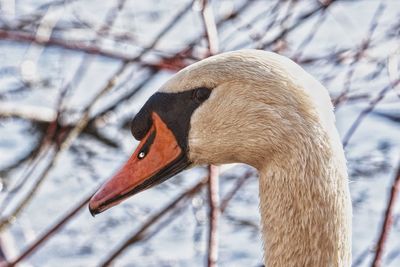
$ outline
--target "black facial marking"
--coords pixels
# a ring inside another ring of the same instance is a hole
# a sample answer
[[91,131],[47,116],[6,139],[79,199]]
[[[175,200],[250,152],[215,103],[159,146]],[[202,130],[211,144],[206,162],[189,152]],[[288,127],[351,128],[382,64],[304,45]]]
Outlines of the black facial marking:
[[159,92],[150,97],[149,99],[134,118],[131,125],[131,130],[134,137],[139,140],[143,138],[152,126],[151,113],[156,112],[171,131],[173,132],[178,143],[184,153],[188,152],[188,139],[187,141],[190,125],[190,119],[193,113],[204,101],[208,99],[211,93],[211,89],[205,88],[197,88],[192,90],[175,93],[165,93]]
[[136,115],[131,123],[131,132],[135,139],[140,140],[142,140],[151,127],[152,125],[151,114],[143,107]]
[[[193,113],[204,101],[208,99],[211,93],[211,89],[205,88],[197,88],[192,90],[178,93],[156,93],[152,96],[148,100],[132,121],[131,126],[131,132],[136,139],[141,140],[144,138],[152,126],[152,113],[155,112],[173,133],[182,151],[174,160],[165,166],[155,174],[148,178],[128,192],[109,199],[98,208],[99,212],[105,207],[112,203],[126,198],[139,192],[165,181],[186,168],[191,165],[187,155],[188,149],[188,137],[190,125],[190,120]],[[154,141],[157,137],[157,131],[153,130],[145,142],[137,156],[140,159],[144,159],[148,153]]]

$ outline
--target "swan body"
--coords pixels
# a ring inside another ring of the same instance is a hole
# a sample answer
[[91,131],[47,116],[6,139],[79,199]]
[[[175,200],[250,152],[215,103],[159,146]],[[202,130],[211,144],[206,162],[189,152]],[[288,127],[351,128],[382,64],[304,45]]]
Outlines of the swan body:
[[261,224],[264,248],[264,262],[267,267],[296,266],[313,266],[342,267],[351,265],[351,204],[345,158],[335,123],[332,105],[327,90],[316,80],[293,61],[274,53],[256,50],[241,50],[213,56],[189,66],[176,74],[145,105],[133,120],[131,133],[142,142],[125,166],[96,193],[89,204],[91,212],[96,214],[118,203],[129,196],[167,179],[184,168],[201,164],[220,164],[238,162],[249,164],[260,172],[259,189]]

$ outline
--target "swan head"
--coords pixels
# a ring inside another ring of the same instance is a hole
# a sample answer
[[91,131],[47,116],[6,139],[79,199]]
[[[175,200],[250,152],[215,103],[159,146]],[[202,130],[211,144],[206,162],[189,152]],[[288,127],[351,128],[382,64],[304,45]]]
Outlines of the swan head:
[[274,53],[255,50],[242,50],[222,54],[211,57],[189,66],[179,72],[161,87],[146,103],[132,121],[132,135],[141,142],[131,157],[118,173],[103,185],[90,201],[89,208],[93,215],[101,212],[119,203],[128,197],[162,182],[190,166],[201,164],[220,164],[238,162],[249,164],[259,169],[290,156],[290,154],[311,128],[330,128],[333,121],[332,108],[329,96],[324,87],[292,61]]

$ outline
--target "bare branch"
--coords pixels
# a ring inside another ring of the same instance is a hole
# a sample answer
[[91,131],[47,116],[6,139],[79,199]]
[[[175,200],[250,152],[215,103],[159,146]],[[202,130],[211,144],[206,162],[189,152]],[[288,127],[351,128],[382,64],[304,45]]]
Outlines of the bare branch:
[[384,251],[384,247],[389,234],[389,232],[393,222],[393,216],[394,206],[400,191],[400,163],[394,180],[392,186],[390,197],[388,201],[385,214],[384,221],[382,225],[381,232],[376,248],[375,256],[371,266],[374,267],[380,267],[382,263],[382,258]]
[[208,42],[208,48],[210,55],[212,55],[218,53],[219,47],[217,28],[214,17],[212,7],[208,0],[201,0],[202,10],[202,19],[203,25],[205,29],[205,34],[207,38]]
[[234,196],[245,183],[254,173],[251,169],[244,174],[244,175],[239,178],[238,179],[235,185],[226,195],[222,200],[220,205],[220,209],[221,213],[224,213],[229,203],[232,199]]
[[356,64],[362,59],[365,52],[369,47],[372,40],[372,37],[378,25],[379,20],[381,17],[385,8],[384,1],[381,1],[380,5],[378,6],[372,19],[371,24],[366,37],[362,42],[357,52],[356,52],[352,61],[350,64],[349,69],[346,76],[344,84],[344,88],[342,92],[339,96],[334,99],[333,103],[337,111],[339,105],[343,103],[347,94],[349,93],[351,86],[351,81],[357,66]]
[[23,260],[28,257],[38,249],[39,249],[41,245],[55,234],[56,234],[59,229],[60,229],[76,215],[82,208],[86,206],[86,205],[92,196],[93,194],[92,192],[91,194],[77,205],[69,212],[58,222],[41,236],[23,252],[15,259],[13,260],[9,263],[4,266],[8,267],[12,267],[14,266]]
[[219,204],[219,190],[218,167],[210,164],[209,169],[208,191],[209,201],[209,235],[208,248],[207,267],[218,267],[218,243],[219,245],[218,236],[218,224],[220,211]]
[[345,133],[342,143],[345,148],[348,144],[351,138],[358,127],[367,115],[372,111],[373,111],[376,106],[385,96],[388,91],[398,86],[400,82],[400,79],[397,80],[392,82],[381,90],[376,98],[372,100],[368,106],[368,107],[363,110],[362,111],[350,127],[350,129]]
[[166,215],[170,212],[174,210],[181,201],[196,194],[206,183],[207,179],[202,179],[201,181],[189,189],[179,195],[173,200],[158,212],[152,216],[142,224],[142,226],[132,235],[120,246],[109,256],[99,265],[103,267],[108,266],[124,251],[130,246],[144,239],[145,239],[148,230],[152,225],[156,223]]

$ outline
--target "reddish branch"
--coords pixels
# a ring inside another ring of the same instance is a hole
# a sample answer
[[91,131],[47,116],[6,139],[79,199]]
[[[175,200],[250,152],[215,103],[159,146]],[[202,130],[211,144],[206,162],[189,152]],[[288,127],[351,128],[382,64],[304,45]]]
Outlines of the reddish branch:
[[75,51],[102,56],[119,60],[126,61],[138,61],[142,55],[148,52],[155,47],[155,46],[164,35],[171,30],[172,27],[190,10],[192,3],[190,2],[175,16],[173,18],[154,39],[150,45],[143,49],[139,56],[132,56],[107,50],[92,44],[90,42],[74,41],[65,40],[60,38],[56,38],[52,37],[48,38],[41,38],[35,34],[13,29],[0,29],[0,40],[2,39],[21,42],[33,43],[45,46],[54,46],[69,50]]
[[[152,216],[142,224],[143,225],[122,244],[111,253],[99,266],[103,267],[110,266],[114,260],[118,258],[123,252],[131,246],[152,236],[163,228],[165,224],[160,223],[153,232],[150,233],[150,228],[166,216],[177,211],[179,209],[180,205],[184,200],[194,196],[202,188],[207,184],[209,189],[211,189],[218,198],[218,191],[215,190],[215,185],[210,183],[210,176],[201,181],[191,188],[182,193],[158,212]],[[242,182],[243,176],[234,187],[234,189],[226,194],[224,198],[225,208],[229,202],[242,186],[244,183]],[[210,174],[215,178],[219,169],[212,165]],[[244,176],[246,181],[253,173],[253,171],[248,171]],[[214,212],[218,212],[218,205],[214,203]],[[217,243],[210,247],[218,249]],[[178,216],[172,216],[172,218],[165,223],[171,222],[173,218]],[[215,216],[211,214],[210,218],[215,218]],[[215,181],[218,179],[212,179]]]
[[207,266],[210,267],[214,267],[218,266],[218,232],[218,224],[220,212],[219,205],[219,190],[218,167],[210,164],[209,169],[208,192],[209,200],[208,198],[209,208],[209,232]]
[[88,202],[93,194],[93,193],[88,197],[86,198],[77,205],[69,212],[57,223],[47,231],[32,244],[14,260],[4,266],[7,267],[13,267],[24,259],[31,255],[33,253],[46,241],[65,225],[72,218],[84,207],[85,207]]
[[[58,132],[55,150],[50,160],[40,176],[21,202],[8,216],[0,221],[0,231],[9,225],[22,211],[31,201],[40,187],[46,179],[58,160],[63,151],[67,150],[80,134],[88,125],[90,121],[90,114],[93,106],[107,93],[113,88],[121,76],[130,64],[130,61],[124,61],[121,65],[89,103],[90,104],[84,108],[80,117],[73,128],[63,131]],[[140,59],[149,51],[155,47],[162,37],[172,29],[186,12],[190,11],[191,3],[183,8],[160,32],[153,41],[150,46],[143,50],[139,55],[134,58],[135,61]],[[38,165],[35,163],[34,168]],[[0,31],[0,37],[1,35],[1,29]],[[56,120],[54,124],[57,124]]]
[[103,267],[108,266],[124,251],[130,246],[140,241],[144,240],[147,236],[149,228],[154,224],[162,219],[166,215],[175,209],[183,200],[187,198],[195,195],[205,185],[206,179],[203,179],[198,183],[188,190],[182,193],[173,200],[158,212],[152,216],[148,218],[136,232],[130,237],[99,265]]
[[203,0],[201,1],[202,9],[202,18],[203,26],[205,31],[205,35],[208,41],[208,50],[210,55],[212,55],[218,53],[219,47],[217,28],[215,21],[215,19],[213,13],[212,6],[210,5],[208,0]]
[[384,223],[383,223],[379,240],[377,244],[375,256],[371,266],[374,267],[380,267],[382,263],[382,258],[385,244],[389,234],[393,221],[393,217],[394,205],[399,194],[400,188],[400,164],[399,164],[396,176],[393,182],[390,197],[387,206],[385,214]]
[[[210,164],[209,169],[208,190],[209,216],[209,237],[208,242],[207,265],[209,267],[218,267],[218,224],[220,211],[219,206],[219,190],[218,167]],[[208,1],[209,0],[201,0],[202,8],[202,19],[204,30],[208,45],[208,55],[213,55],[218,53],[218,49],[219,45],[217,29],[212,9],[212,7]]]
[[[102,48],[87,42],[64,40],[65,39],[51,37],[47,40],[41,40],[36,37],[36,35],[26,32],[15,30],[10,30],[0,29],[0,40],[8,40],[27,43],[33,43],[44,46],[52,47],[52,46],[83,53],[105,57],[129,62],[138,61],[138,56],[133,56],[108,50]],[[156,69],[160,69],[171,70],[176,71],[186,66],[188,64],[182,64],[182,60],[180,60],[176,57],[166,57],[158,62],[137,62],[142,66]],[[141,53],[144,51],[148,52],[152,48],[145,48]]]
[[34,34],[22,31],[14,30],[10,30],[0,29],[0,39],[20,42],[33,43],[45,46],[52,46],[59,47],[64,49],[82,52],[84,53],[98,55],[110,58],[121,60],[132,60],[134,57],[129,56],[125,54],[117,53],[112,51],[106,50],[89,43],[85,42],[64,40],[65,39],[51,37],[51,38],[43,40],[39,38]]
[[[208,42],[208,55],[218,53],[218,42],[217,29],[226,22],[235,18],[252,5],[255,1],[246,1],[235,11],[220,19],[215,23],[209,1],[205,0],[200,2],[202,6],[202,15],[204,31],[182,50],[174,55],[163,57],[154,63],[143,62],[142,57],[145,53],[154,50],[161,39],[176,25],[179,19],[191,11],[192,1],[179,10],[145,49],[137,56],[131,56],[105,49],[93,42],[72,41],[54,37],[45,40],[32,32],[22,31],[23,27],[0,29],[0,39],[26,43],[33,43],[45,46],[52,46],[83,53],[102,56],[122,61],[122,66],[110,79],[108,83],[84,110],[77,124],[69,128],[63,133],[59,132],[63,127],[57,127],[57,132],[52,130],[57,125],[57,120],[53,120],[51,130],[52,141],[58,144],[63,144],[64,149],[68,148],[80,133],[97,119],[133,96],[160,70],[179,70],[188,64],[188,58],[192,57],[193,48],[206,38]],[[108,265],[130,246],[151,237],[176,217],[170,214],[177,214],[181,209],[183,201],[194,195],[205,185],[201,182],[177,197],[166,206],[147,220],[132,236],[119,247],[103,262],[103,266]],[[216,266],[218,254],[218,221],[219,213],[225,210],[229,202],[251,175],[253,172],[248,172],[242,177],[238,178],[237,182],[219,205],[218,192],[218,176],[216,167],[210,165],[210,176],[208,180],[210,221],[209,222],[208,266]],[[133,88],[95,116],[89,119],[89,112],[96,101],[111,89],[115,87],[115,83],[133,60],[140,66],[148,69],[148,75],[137,87]],[[346,58],[350,57],[358,61],[365,55],[365,50],[372,48],[370,38],[378,22],[380,7],[378,11],[375,15],[368,35],[359,49],[352,54],[347,53],[350,49],[346,49],[321,57],[302,59],[301,63],[314,63],[318,61],[331,61],[334,65]],[[88,198],[76,206],[57,223],[34,242],[16,259],[7,266],[13,266],[35,252],[85,205]],[[314,15],[323,13],[335,0],[323,1],[315,8],[295,19],[288,27],[280,29],[272,40],[268,40],[261,44],[264,49],[276,44]],[[400,182],[400,167],[393,185],[392,192],[388,205],[380,239],[377,248],[374,267],[378,267],[382,257],[384,244],[391,226],[392,212]],[[366,109],[362,111],[347,133],[344,139],[344,145],[346,145],[360,123],[374,108],[383,98],[391,87],[395,87],[400,81],[397,80],[382,90]],[[107,23],[100,29],[98,34],[102,37],[106,36],[119,11],[123,8],[124,0],[118,0],[118,5],[106,18]],[[13,216],[17,216],[22,209],[32,196],[53,166],[53,161],[44,172],[40,175],[35,186],[24,202]],[[314,37],[319,21],[300,47],[304,48]],[[270,28],[252,40],[261,39]],[[269,26],[277,25],[280,21],[275,18]],[[24,114],[15,115],[30,117],[36,114]],[[61,149],[55,152],[54,158],[63,151]],[[276,7],[280,6],[281,1],[277,1]],[[24,24],[34,24],[34,20]],[[245,46],[255,46],[246,42]],[[168,215],[169,219],[161,221]],[[289,11],[285,18],[289,18]],[[348,74],[351,79],[352,72]],[[43,159],[35,157],[38,161]],[[290,3],[295,4],[296,0]]]

